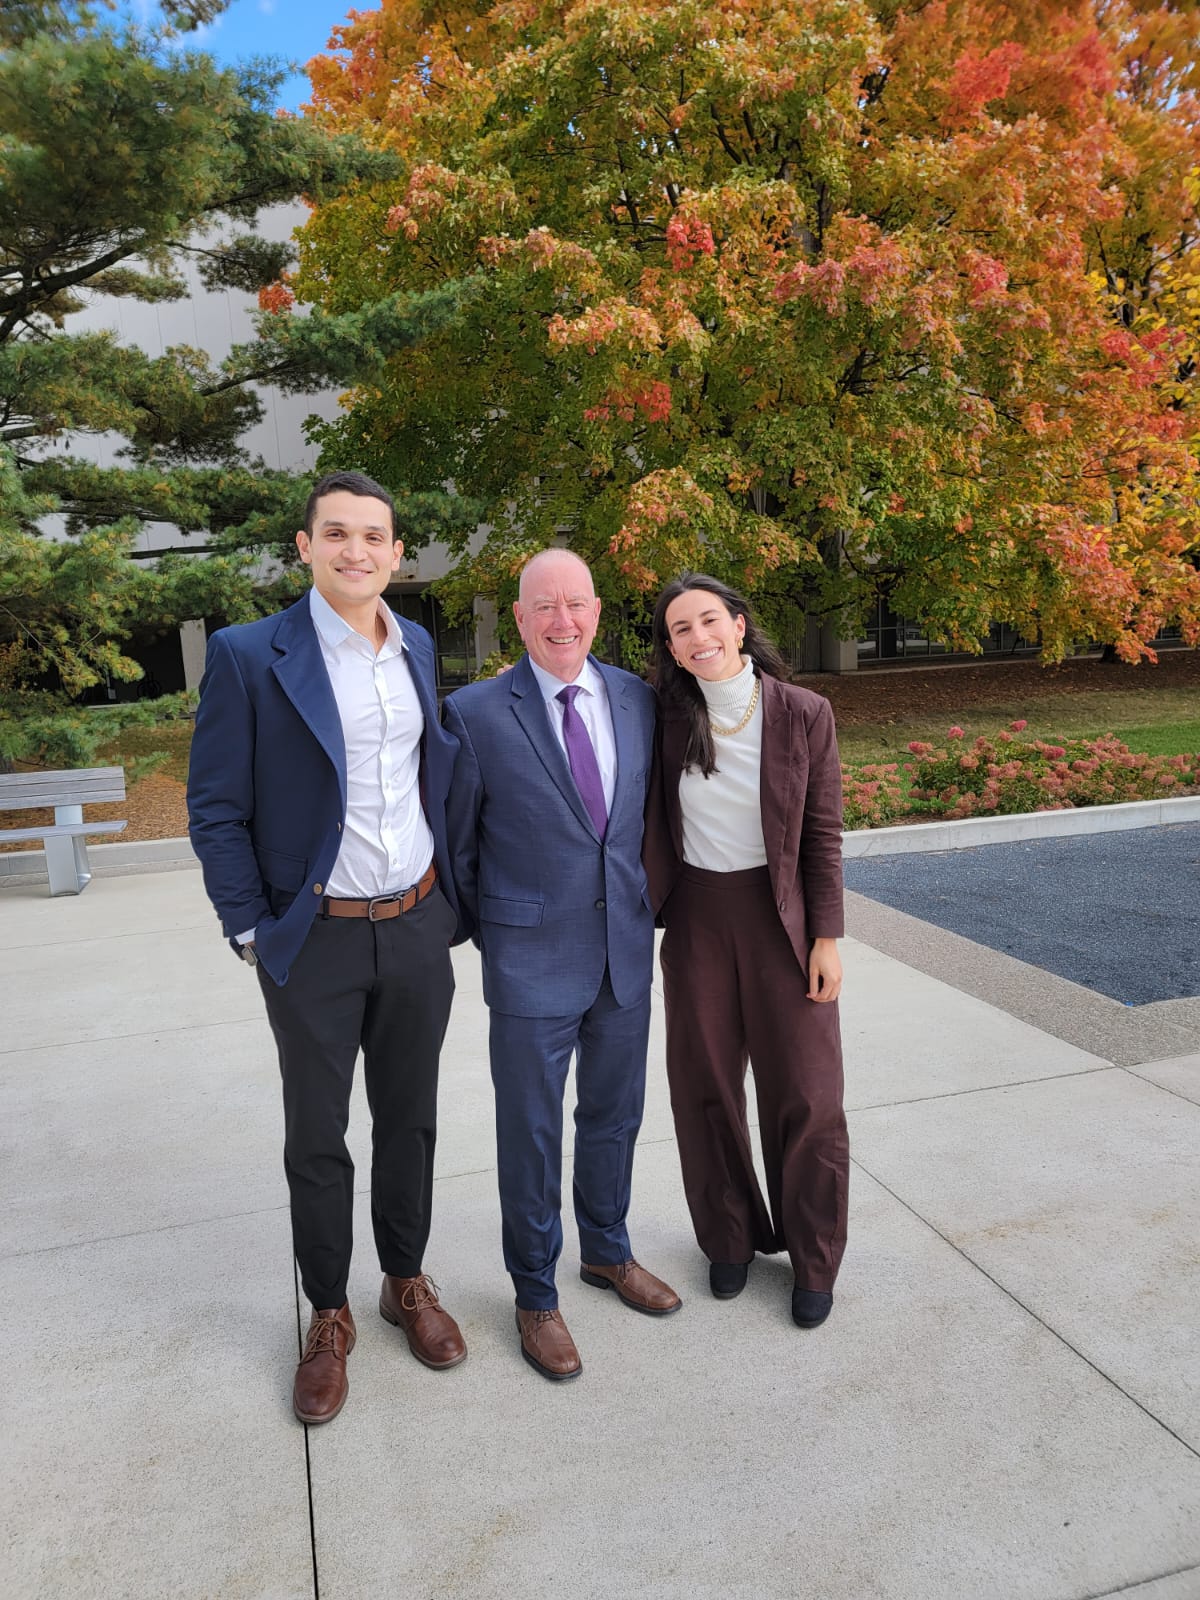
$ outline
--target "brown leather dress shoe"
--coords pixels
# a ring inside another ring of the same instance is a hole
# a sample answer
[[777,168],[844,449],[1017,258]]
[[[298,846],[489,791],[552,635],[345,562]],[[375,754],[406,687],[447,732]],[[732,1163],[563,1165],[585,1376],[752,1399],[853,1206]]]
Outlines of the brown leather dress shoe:
[[624,1303],[645,1314],[659,1316],[668,1315],[678,1310],[683,1302],[673,1289],[641,1266],[632,1258],[616,1266],[583,1264],[579,1275],[586,1284],[605,1289],[614,1289]]
[[355,1325],[347,1303],[337,1309],[313,1309],[303,1352],[296,1373],[293,1392],[293,1408],[298,1419],[307,1424],[318,1424],[331,1420],[339,1414],[349,1393],[345,1362],[356,1341]]
[[426,1366],[436,1370],[454,1367],[466,1359],[467,1347],[457,1323],[439,1304],[437,1285],[425,1274],[413,1278],[384,1275],[379,1302],[380,1314],[387,1322],[404,1330],[412,1354]]
[[577,1377],[582,1372],[582,1364],[575,1344],[558,1310],[528,1310],[516,1307],[516,1322],[521,1338],[522,1353],[527,1362],[548,1379],[562,1381]]

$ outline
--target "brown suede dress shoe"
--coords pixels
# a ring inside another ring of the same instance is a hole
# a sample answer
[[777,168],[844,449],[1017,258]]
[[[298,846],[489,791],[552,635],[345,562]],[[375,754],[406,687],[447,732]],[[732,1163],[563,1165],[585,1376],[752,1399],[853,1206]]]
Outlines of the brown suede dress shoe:
[[645,1314],[659,1316],[671,1314],[680,1308],[682,1301],[674,1290],[631,1258],[618,1265],[581,1265],[580,1278],[587,1284],[604,1289],[614,1289],[624,1303]]
[[412,1354],[426,1366],[436,1370],[454,1367],[467,1359],[467,1347],[457,1323],[439,1304],[437,1285],[425,1274],[408,1278],[386,1275],[383,1279],[379,1304],[380,1314],[387,1322],[404,1330]]
[[307,1424],[317,1424],[329,1421],[338,1415],[348,1395],[347,1358],[355,1343],[357,1331],[347,1303],[339,1308],[313,1310],[303,1352],[296,1373],[293,1392],[293,1408],[298,1419]]
[[516,1322],[521,1338],[522,1353],[527,1362],[549,1380],[562,1381],[577,1377],[582,1372],[582,1364],[575,1344],[558,1310],[528,1310],[516,1307]]

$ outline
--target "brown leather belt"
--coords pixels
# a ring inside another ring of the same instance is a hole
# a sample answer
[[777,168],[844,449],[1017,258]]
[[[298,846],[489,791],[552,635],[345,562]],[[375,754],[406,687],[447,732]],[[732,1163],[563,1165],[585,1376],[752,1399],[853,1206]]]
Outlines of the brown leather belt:
[[321,914],[326,917],[345,918],[366,918],[373,922],[395,918],[410,911],[428,895],[436,881],[436,866],[432,863],[417,884],[395,894],[382,896],[367,900],[338,899],[326,897],[321,901]]

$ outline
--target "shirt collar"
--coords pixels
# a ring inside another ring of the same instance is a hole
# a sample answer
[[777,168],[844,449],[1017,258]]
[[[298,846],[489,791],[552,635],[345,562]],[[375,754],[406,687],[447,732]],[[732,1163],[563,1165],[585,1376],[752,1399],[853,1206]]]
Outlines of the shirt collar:
[[[323,643],[331,649],[335,649],[355,632],[313,586],[309,592],[310,611],[314,625]],[[387,634],[387,642],[397,650],[404,649],[403,634],[395,614],[380,596],[377,602],[379,613],[383,618]]]
[[[565,687],[570,687],[564,681],[539,666],[530,656],[528,661],[546,703],[556,698]],[[594,695],[599,693],[602,688],[602,681],[596,668],[588,656],[573,684],[585,693]]]

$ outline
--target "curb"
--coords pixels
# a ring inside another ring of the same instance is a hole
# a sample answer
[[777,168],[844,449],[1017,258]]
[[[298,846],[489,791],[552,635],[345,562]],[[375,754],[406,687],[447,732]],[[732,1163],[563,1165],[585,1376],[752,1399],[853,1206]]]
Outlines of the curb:
[[1140,801],[1065,810],[982,817],[856,830],[843,834],[843,857],[852,858],[952,850],[1041,838],[1074,836],[1122,831],[1200,820],[1200,795],[1158,800]]
[[[1131,830],[1200,820],[1199,795],[1160,800],[1131,802],[1069,810],[993,816],[856,830],[843,834],[843,855],[846,859],[909,853],[942,851],[1050,837],[1062,837]],[[199,866],[188,837],[124,842],[89,846],[89,857],[94,874],[117,875],[157,868]],[[0,854],[0,882],[45,873],[42,849]]]
[[[88,857],[93,875],[117,875],[159,867],[166,869],[179,866],[198,867],[199,863],[186,836],[175,838],[88,845]],[[38,849],[0,854],[0,885],[8,880],[35,875],[45,876],[44,850]]]

